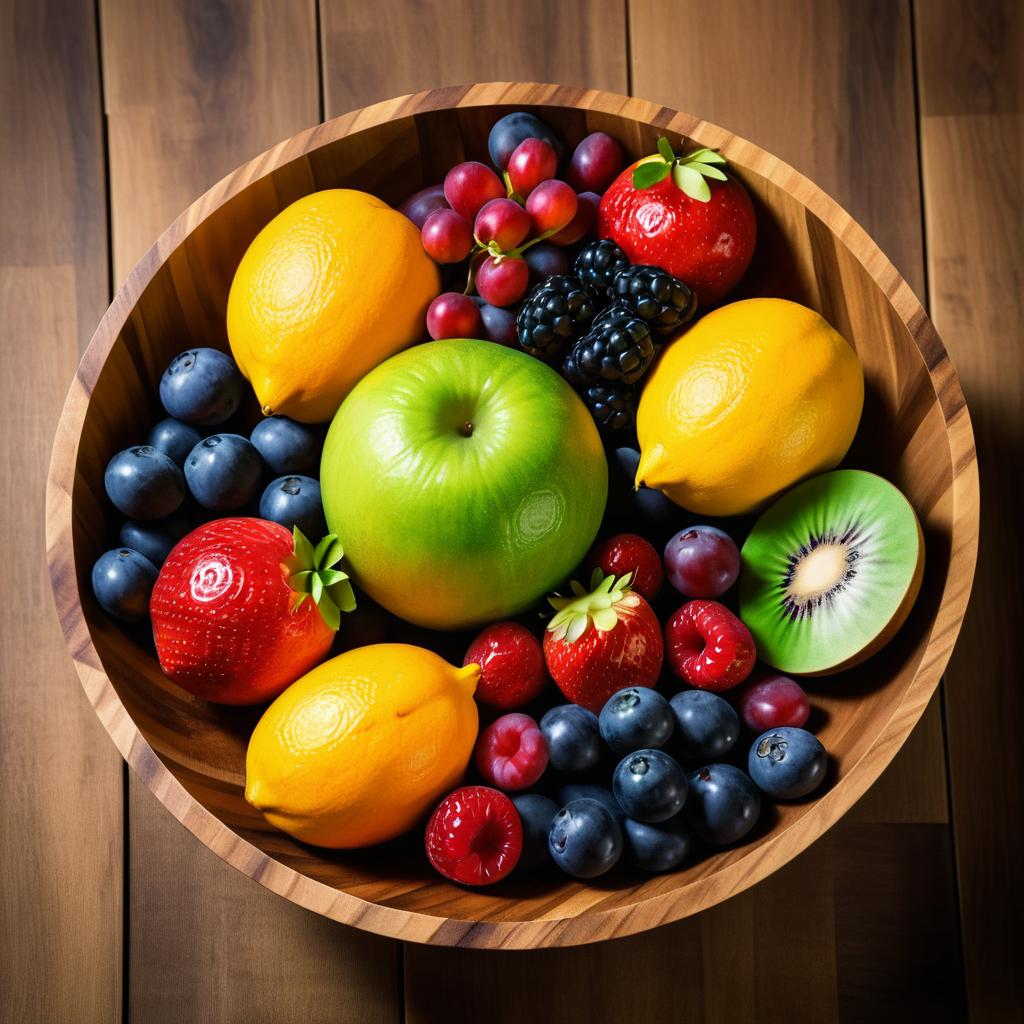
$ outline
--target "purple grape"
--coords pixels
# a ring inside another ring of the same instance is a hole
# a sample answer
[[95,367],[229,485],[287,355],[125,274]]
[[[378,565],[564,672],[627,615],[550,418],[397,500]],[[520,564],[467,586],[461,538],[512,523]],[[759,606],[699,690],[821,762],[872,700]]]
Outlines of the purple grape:
[[412,221],[421,230],[427,218],[436,210],[449,208],[449,204],[445,198],[443,184],[438,183],[421,189],[406,199],[399,207],[399,211]]
[[512,346],[516,345],[516,314],[514,309],[502,308],[480,301],[479,310],[483,327],[482,335],[485,339],[501,345]]
[[557,275],[564,275],[569,273],[569,261],[565,249],[556,246],[545,244],[538,244],[526,250],[523,256],[530,271],[531,285],[549,277]]
[[594,132],[583,139],[575,149],[571,161],[567,180],[577,192],[590,191],[602,194],[625,166],[625,159],[622,149],[616,141],[604,132]]
[[714,527],[699,524],[680,531],[666,544],[664,555],[666,573],[673,586],[681,593],[691,598],[718,598],[736,582],[740,567],[740,556],[737,546],[727,534]]

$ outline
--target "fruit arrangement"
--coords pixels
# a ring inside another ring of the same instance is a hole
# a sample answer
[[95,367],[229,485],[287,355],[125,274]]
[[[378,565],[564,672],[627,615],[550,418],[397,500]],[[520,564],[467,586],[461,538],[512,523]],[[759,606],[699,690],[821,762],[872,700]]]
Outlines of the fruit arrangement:
[[865,378],[853,346],[816,312],[782,298],[750,295],[731,301],[757,246],[752,198],[719,153],[657,142],[657,151],[629,164],[619,141],[596,131],[570,146],[534,114],[516,111],[495,122],[488,141],[490,164],[468,159],[394,209],[363,191],[328,189],[292,203],[259,232],[240,261],[230,291],[221,347],[189,347],[169,363],[157,386],[165,414],[141,444],[112,455],[103,482],[117,519],[116,544],[93,564],[91,584],[101,607],[149,640],[165,678],[193,701],[264,706],[247,745],[245,797],[271,825],[306,843],[345,851],[412,835],[433,870],[469,887],[548,872],[588,881],[612,871],[667,872],[771,828],[768,803],[809,798],[835,773],[815,728],[814,687],[843,687],[842,671],[873,655],[897,633],[915,601],[924,569],[924,537],[910,502],[886,479],[844,463],[862,417]]

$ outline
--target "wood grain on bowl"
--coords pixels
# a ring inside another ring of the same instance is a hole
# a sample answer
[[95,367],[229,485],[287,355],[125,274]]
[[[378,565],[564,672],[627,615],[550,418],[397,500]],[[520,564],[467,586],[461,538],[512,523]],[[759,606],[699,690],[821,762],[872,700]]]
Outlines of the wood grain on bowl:
[[[172,813],[218,854],[277,893],[326,916],[390,936],[434,944],[516,948],[577,944],[637,932],[708,908],[777,870],[838,820],[888,764],[926,706],[952,648],[969,593],[977,540],[977,474],[970,423],[956,375],[934,330],[911,290],[862,229],[818,188],[776,157],[712,124],[636,99],[563,87],[495,84],[422,93],[369,107],[290,138],[220,182],[181,216],[133,270],[98,328],[67,400],[51,471],[48,547],[59,616],[88,695],[124,756]],[[244,747],[253,717],[201,704],[164,681],[148,647],[100,613],[87,586],[87,570],[106,542],[108,517],[100,478],[109,455],[143,434],[156,409],[154,382],[184,340],[223,347],[223,314],[232,273],[248,243],[277,210],[314,189],[343,185],[371,190],[394,203],[462,158],[484,157],[487,128],[501,112],[534,106],[572,142],[596,126],[613,133],[636,155],[651,151],[659,134],[721,149],[754,195],[763,232],[761,245],[741,293],[784,295],[817,308],[855,345],[864,366],[870,399],[851,463],[885,473],[910,497],[924,526],[929,551],[921,596],[904,630],[879,656],[836,681],[815,687],[814,700],[828,716],[820,735],[836,761],[836,780],[816,802],[778,808],[776,823],[739,848],[724,851],[670,876],[598,884],[510,882],[493,892],[463,891],[432,875],[414,840],[349,856],[312,850],[271,829],[242,798]]]

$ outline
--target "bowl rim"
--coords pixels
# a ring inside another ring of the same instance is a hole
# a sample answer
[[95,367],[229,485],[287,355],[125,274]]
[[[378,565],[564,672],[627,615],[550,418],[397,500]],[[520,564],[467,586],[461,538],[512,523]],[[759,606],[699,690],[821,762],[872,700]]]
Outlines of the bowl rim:
[[[128,275],[98,325],[73,379],[58,423],[47,480],[46,546],[56,610],[73,661],[90,703],[125,760],[176,819],[222,859],[283,898],[334,920],[395,939],[445,946],[516,949],[572,946],[637,933],[700,912],[759,882],[807,848],[842,817],[878,777],[906,740],[938,685],[960,629],[969,598],[977,554],[979,509],[978,469],[971,422],[958,377],[932,323],[908,284],[861,226],[841,206],[799,172],[761,148],[711,122],[640,99],[607,92],[549,84],[500,82],[438,88],[380,102],[342,115],[290,137],[232,171],[197,199],[168,227]],[[801,817],[723,869],[696,877],[684,886],[605,910],[581,906],[574,915],[526,920],[463,920],[386,906],[331,887],[276,860],[241,837],[187,792],[135,725],[108,678],[92,640],[78,594],[72,530],[72,497],[80,441],[91,393],[109,353],[145,289],[171,253],[212,213],[262,176],[329,143],[369,128],[423,112],[495,106],[573,108],[629,118],[678,134],[715,149],[784,190],[814,214],[843,242],[886,296],[922,354],[944,418],[952,470],[951,550],[941,601],[914,677],[875,739],[838,782]]]

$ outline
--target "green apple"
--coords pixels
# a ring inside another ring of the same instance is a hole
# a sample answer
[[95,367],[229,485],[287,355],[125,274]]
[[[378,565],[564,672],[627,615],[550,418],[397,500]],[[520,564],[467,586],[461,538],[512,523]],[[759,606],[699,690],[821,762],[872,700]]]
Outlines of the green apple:
[[425,343],[390,358],[365,376],[342,403],[330,427],[322,456],[321,489],[329,529],[340,537],[355,582],[378,603],[408,621],[435,629],[459,629],[519,613],[566,578],[585,556],[600,526],[607,497],[607,464],[596,426],[581,400],[554,370],[522,352],[484,341],[452,339]]

